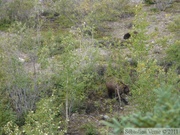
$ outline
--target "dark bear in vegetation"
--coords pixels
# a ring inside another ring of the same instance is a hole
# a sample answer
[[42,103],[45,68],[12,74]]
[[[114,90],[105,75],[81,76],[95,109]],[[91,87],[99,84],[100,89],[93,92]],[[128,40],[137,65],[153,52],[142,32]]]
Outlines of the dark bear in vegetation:
[[130,33],[126,33],[123,37],[123,39],[128,39],[132,36],[131,35]]
[[106,87],[108,91],[108,96],[111,98],[118,97],[118,92],[119,94],[122,102],[123,101],[127,106],[128,102],[127,99],[123,96],[126,95],[131,95],[130,92],[129,87],[125,84],[121,82],[121,85],[118,84],[112,81],[108,81],[110,82],[106,82]]
[[[126,33],[123,37],[124,40],[125,38],[125,40],[130,38],[131,36],[131,34],[130,33]],[[134,36],[135,35],[139,33],[136,31],[133,32]]]

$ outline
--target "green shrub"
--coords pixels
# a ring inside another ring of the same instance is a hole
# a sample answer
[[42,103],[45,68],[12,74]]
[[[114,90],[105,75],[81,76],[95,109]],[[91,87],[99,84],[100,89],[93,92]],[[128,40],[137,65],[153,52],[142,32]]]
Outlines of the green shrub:
[[147,4],[155,4],[155,0],[145,0],[143,1]]
[[93,124],[89,123],[86,124],[81,127],[81,128],[85,130],[85,135],[97,135],[98,134],[97,129]]
[[25,125],[23,125],[20,129],[14,122],[10,121],[5,125],[3,129],[6,134],[28,134],[26,135],[36,134],[41,135],[48,134],[57,135],[55,134],[63,135],[66,131],[66,129],[64,123],[63,124],[62,119],[59,114],[60,114],[60,112],[62,104],[59,104],[56,100],[57,96],[53,95],[49,98],[45,98],[38,102],[37,104],[37,108],[35,112],[34,111],[30,111],[28,115],[26,117]]
[[142,128],[178,128],[180,125],[180,119],[179,114],[180,110],[180,106],[179,101],[180,103],[179,92],[173,89],[175,88],[171,86],[167,86],[163,84],[164,85],[160,88],[154,90],[155,94],[157,95],[156,102],[155,106],[154,107],[153,112],[148,112],[144,115],[139,112],[140,113],[133,114],[129,116],[123,117],[120,118],[120,121],[119,121],[115,119],[114,118],[112,122],[102,122],[106,125],[113,128],[114,129],[113,132],[114,134],[118,134],[123,131],[123,128],[127,127],[131,127],[131,128],[135,127]]
[[167,50],[167,56],[166,57],[167,61],[168,61],[172,62],[176,64],[176,66],[180,66],[180,41],[176,41],[175,43],[170,46]]
[[0,22],[0,30],[4,31],[8,29],[11,25],[12,22],[8,19],[1,19]]
[[[138,77],[137,77],[135,82],[134,83],[132,87],[132,92],[133,96],[131,100],[132,100],[133,104],[136,104],[138,109],[143,112],[152,111],[153,107],[155,103],[155,99],[156,97],[154,92],[152,89],[159,87],[160,83],[165,81],[164,78],[165,74],[161,69],[160,67],[156,65],[156,61],[139,61],[136,69]],[[145,101],[147,102],[144,102]]]
[[60,0],[62,1],[57,1],[55,2],[52,10],[55,10],[60,14],[58,18],[55,22],[56,22],[61,25],[59,26],[62,27],[69,27],[75,25],[81,26],[82,22],[86,22],[90,27],[95,26],[96,28],[99,26],[105,26],[101,23],[104,21],[109,21],[116,20],[120,17],[123,12],[130,13],[134,12],[133,11],[128,4],[130,2],[126,0],[118,0],[114,1],[110,0],[111,1],[103,0],[99,1],[95,0],[89,1],[91,0],[87,0],[79,1],[75,2],[70,0]]
[[62,119],[59,114],[60,114],[60,112],[62,104],[58,104],[56,101],[56,96],[52,95],[52,97],[43,99],[39,102],[38,102],[36,111],[34,113],[33,111],[29,112],[29,113],[26,118],[26,123],[23,127],[23,133],[24,131],[27,135],[34,134],[57,134],[57,133],[61,135],[62,134],[64,134],[65,130],[63,122],[62,124]]
[[0,103],[0,134],[3,134],[3,127],[8,123],[6,122],[13,121],[14,122],[16,118],[16,117],[11,108],[10,109],[10,105],[8,103],[4,103],[4,97],[3,99],[0,95],[1,98]]
[[16,20],[21,21],[27,21],[25,20],[29,17],[34,6],[34,2],[32,1],[24,1],[18,0],[14,0],[12,1],[6,1],[2,2],[2,6],[0,3],[0,13],[1,19],[5,20],[9,19],[8,20],[12,21]]

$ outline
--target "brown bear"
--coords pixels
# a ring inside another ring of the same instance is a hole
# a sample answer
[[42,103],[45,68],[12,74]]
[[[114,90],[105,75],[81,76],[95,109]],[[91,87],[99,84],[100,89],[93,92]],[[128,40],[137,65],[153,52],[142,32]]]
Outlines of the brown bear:
[[119,84],[113,81],[108,81],[107,83],[106,81],[106,86],[108,93],[109,98],[114,98],[116,97],[121,98],[119,100],[123,101],[127,106],[128,102],[126,98],[125,99],[124,95],[131,95],[130,92],[129,87],[125,84],[122,82]]

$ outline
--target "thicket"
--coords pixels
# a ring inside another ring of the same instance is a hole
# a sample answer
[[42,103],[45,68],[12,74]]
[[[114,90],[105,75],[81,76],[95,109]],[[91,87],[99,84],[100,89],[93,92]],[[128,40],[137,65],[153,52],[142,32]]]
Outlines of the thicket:
[[[114,118],[109,121],[103,121],[102,123],[113,129],[113,132],[110,134],[119,134],[123,133],[123,129],[127,127],[142,128],[176,128],[180,126],[178,116],[180,111],[178,106],[180,101],[179,94],[179,62],[180,62],[179,55],[179,50],[180,48],[178,39],[174,38],[176,40],[172,43],[167,46],[167,39],[165,42],[167,48],[166,51],[166,55],[164,59],[160,60],[165,61],[165,65],[172,62],[168,67],[162,68],[157,62],[157,60],[146,57],[148,54],[149,47],[146,42],[148,39],[144,39],[145,43],[144,45],[142,42],[143,37],[138,38],[137,35],[133,41],[133,45],[131,49],[134,50],[135,57],[138,61],[136,70],[138,75],[135,82],[132,86],[133,92],[133,98],[131,99],[140,111],[131,115],[124,117]],[[179,27],[176,17],[175,20],[169,25],[169,29],[176,35],[178,31],[172,28]],[[137,20],[142,22],[136,27],[140,26],[140,30],[139,28],[138,31],[145,30],[146,25],[142,25],[147,23],[141,19]],[[140,44],[141,48],[133,49]],[[143,36],[145,36],[145,33],[143,33]],[[164,44],[164,41],[161,42]],[[145,26],[144,28],[141,26]]]
[[168,8],[173,6],[172,5],[175,1],[176,3],[176,0],[144,0],[145,4],[155,4],[155,8],[152,10],[157,11],[164,11]]
[[131,127],[132,128],[178,128],[180,124],[180,120],[178,116],[180,111],[179,106],[180,99],[179,96],[179,92],[172,86],[164,84],[162,84],[162,85],[160,88],[153,90],[157,97],[155,100],[156,100],[156,102],[152,112],[147,112],[146,114],[138,113],[133,114],[129,116],[119,118],[121,119],[119,120],[113,118],[111,122],[102,122],[106,125],[113,128],[113,133],[111,134],[117,134],[123,133],[123,129]]
[[[130,9],[128,5],[128,1],[126,0],[119,0],[115,1],[109,0],[100,0],[102,1],[92,0],[93,1],[88,0],[76,1],[66,0],[56,1],[58,0],[50,1],[37,1],[35,0],[30,2],[30,1],[12,0],[14,1],[2,1],[0,5],[0,10],[3,12],[0,12],[1,16],[0,21],[0,28],[5,30],[15,21],[19,21],[29,23],[27,24],[32,25],[33,22],[38,23],[37,19],[38,15],[46,23],[43,23],[43,28],[47,30],[49,26],[56,29],[58,27],[66,28],[70,28],[72,26],[78,26],[84,22],[85,22],[91,27],[96,26],[96,29],[103,29],[104,23],[103,25],[103,21],[110,21],[115,20],[123,15],[128,16],[132,15],[133,11]],[[31,19],[32,21],[31,22],[27,21],[27,20]],[[16,7],[18,7],[17,11]],[[125,9],[129,8],[128,10]]]
[[[90,73],[82,74],[84,69],[91,66],[96,61],[94,55],[97,51],[90,48],[89,51],[85,50],[86,45],[80,41],[77,41],[77,37],[82,39],[81,35],[84,35],[80,29],[80,35],[72,35],[69,33],[64,36],[63,34],[55,35],[51,30],[46,34],[42,35],[41,31],[43,26],[41,24],[40,16],[44,11],[39,10],[39,5],[35,5],[35,1],[31,3],[21,3],[17,0],[10,2],[2,1],[1,10],[5,12],[1,16],[2,27],[4,28],[4,24],[10,24],[5,21],[12,23],[8,30],[11,35],[1,37],[1,94],[1,109],[3,115],[1,115],[1,133],[9,134],[13,133],[13,129],[16,124],[19,126],[28,125],[23,127],[27,134],[33,132],[38,134],[47,132],[44,128],[43,125],[41,129],[39,126],[45,124],[47,121],[41,121],[41,118],[45,118],[49,119],[51,114],[52,120],[46,124],[54,122],[56,126],[52,127],[53,129],[48,132],[58,132],[60,129],[65,130],[67,123],[65,122],[64,126],[55,122],[63,116],[62,120],[68,122],[71,113],[76,111],[82,103],[85,98],[84,92],[87,87],[91,85],[90,79],[95,75]],[[66,9],[74,9],[68,7],[67,1],[61,1],[60,6],[63,6],[63,11],[59,11],[57,6],[57,12],[63,13],[63,17],[67,16],[65,20],[74,19],[70,16],[72,11]],[[40,123],[36,124],[37,130],[31,125],[33,118]],[[42,115],[46,110],[48,111],[53,105],[52,111],[46,113],[47,115],[39,118],[38,115]],[[51,5],[47,9],[51,10],[53,5],[59,5],[56,3],[48,3]],[[17,12],[14,11],[17,4],[20,6]],[[83,53],[84,50],[85,52],[84,56],[78,55],[79,53]],[[57,104],[57,107],[54,103],[60,103],[62,107]],[[69,26],[68,22],[63,22],[66,24]],[[7,123],[3,131],[2,128]],[[5,10],[9,7],[10,11]],[[40,105],[36,104],[38,100]],[[76,53],[76,48],[79,48]],[[53,110],[54,107],[58,109]],[[6,122],[11,121],[10,124]],[[59,17],[60,21],[62,16]],[[27,65],[22,62],[28,63]],[[49,13],[47,19],[49,19]],[[37,22],[39,23],[34,23],[33,21]],[[34,110],[36,114],[33,114]],[[91,60],[89,57],[91,55]],[[16,130],[14,131],[21,132]],[[32,8],[32,4],[34,4]]]
[[175,34],[173,35],[179,37],[180,35],[179,36],[180,32],[179,30],[180,28],[180,21],[179,23],[180,19],[179,20],[180,16],[178,16],[174,18],[173,22],[170,23],[168,29],[169,27],[169,30]]
[[1,15],[0,22],[0,29],[2,29],[6,30],[14,21],[20,21],[24,22],[31,16],[34,11],[34,9],[35,1],[30,1],[14,0],[10,1],[6,0],[1,0],[0,3],[0,17]]
[[[114,119],[115,124],[107,124],[119,132],[122,128],[127,126],[138,127],[167,127],[179,126],[178,119],[173,123],[169,118],[167,123],[163,121],[170,115],[173,115],[173,118],[177,117],[178,111],[178,87],[179,89],[178,77],[174,69],[177,69],[179,64],[179,41],[174,42],[174,44],[167,49],[167,60],[175,62],[176,66],[170,68],[167,74],[162,67],[158,65],[156,60],[148,57],[151,46],[146,44],[151,37],[147,35],[146,27],[148,26],[147,17],[146,13],[141,13],[141,5],[134,7],[130,6],[126,0],[92,0],[85,0],[79,1],[65,0],[43,1],[43,3],[38,3],[38,1],[25,1],[15,0],[11,2],[5,1],[0,1],[0,26],[7,31],[0,39],[0,122],[0,134],[62,134],[67,133],[70,117],[74,112],[82,113],[83,109],[87,109],[86,103],[90,95],[94,93],[100,97],[105,95],[104,87],[104,83],[108,77],[113,77],[129,85],[133,95],[130,101],[141,113],[137,113],[136,117],[132,116],[122,118],[121,124]],[[131,53],[125,57],[118,53],[124,51],[119,42],[110,37],[102,38],[103,34],[102,29],[105,29],[107,21],[113,21],[125,17],[133,16],[136,15],[134,19],[132,31],[132,37],[125,46]],[[96,134],[98,131],[94,129],[95,127],[91,125],[84,125],[87,134]],[[173,24],[179,25],[176,19],[169,28],[173,30]],[[100,107],[102,103],[97,103],[96,107]],[[138,34],[133,35],[133,31],[138,31]],[[103,41],[102,45],[99,41],[99,37]],[[135,60],[134,64],[129,59]],[[157,118],[162,113],[163,117]],[[18,4],[20,9],[16,10]],[[8,29],[4,26],[8,24]],[[165,87],[174,86],[167,89]]]

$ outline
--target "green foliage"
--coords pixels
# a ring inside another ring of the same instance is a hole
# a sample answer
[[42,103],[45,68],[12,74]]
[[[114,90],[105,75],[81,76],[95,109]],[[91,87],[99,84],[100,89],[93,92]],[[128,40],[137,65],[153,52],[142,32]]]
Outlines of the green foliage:
[[153,113],[149,112],[144,116],[141,114],[134,115],[134,118],[129,121],[131,121],[130,123],[136,127],[153,127],[160,128],[164,127],[169,128],[178,128],[180,124],[179,120],[180,120],[177,116],[178,116],[180,111],[179,106],[179,100],[180,102],[179,94],[172,86],[166,87],[166,85],[165,85],[160,88],[155,90],[155,94],[157,95],[156,103],[153,110],[154,110]]
[[4,126],[4,132],[8,134],[14,134],[14,133],[31,135],[32,134],[44,135],[45,134],[52,134],[52,135],[56,134],[63,135],[66,131],[64,124],[63,122],[62,124],[62,119],[60,116],[60,112],[62,108],[62,104],[60,104],[56,101],[57,97],[56,95],[52,94],[52,96],[48,98],[45,98],[38,102],[37,105],[36,111],[30,111],[28,115],[26,117],[26,121],[25,125],[20,128],[14,123],[12,122],[6,124],[8,125]]
[[[7,76],[5,77],[3,77],[4,84],[2,86],[4,87],[1,89],[2,94],[4,94],[4,97],[2,97],[2,100],[7,100],[7,105],[10,104],[13,110],[16,111],[16,114],[18,117],[19,118],[23,117],[24,113],[33,108],[34,108],[34,106],[38,96],[38,92],[35,92],[35,88],[33,91],[33,89],[36,84],[35,84],[33,79],[31,79],[30,75],[26,73],[21,62],[19,60],[17,55],[18,55],[16,51],[17,51],[17,46],[13,44],[18,41],[14,38],[10,40],[5,39],[1,45],[1,46],[3,49],[4,56],[2,59],[2,64],[1,69],[3,69],[3,74]],[[4,45],[5,43],[5,47]]]
[[164,68],[163,70],[162,67],[158,66],[156,61],[151,61],[145,61],[144,62],[140,61],[139,60],[138,65],[136,69],[137,71],[138,76],[135,82],[132,87],[132,90],[133,96],[131,99],[133,103],[137,105],[137,109],[141,111],[142,113],[151,112],[152,112],[153,107],[156,103],[155,98],[156,100],[156,95],[152,89],[155,89],[159,87],[161,83],[165,83],[168,85],[174,85],[174,89],[175,87],[178,91],[178,85],[177,80],[178,82],[178,76],[174,70],[169,70],[168,73],[164,72]]
[[76,21],[76,17],[75,19],[74,16],[70,16],[71,19],[67,18],[67,16],[63,15],[65,16],[62,15],[58,17],[58,18],[55,22],[59,24],[61,27],[62,28],[69,28],[75,24],[76,23],[71,20],[72,19]]
[[4,31],[8,29],[11,25],[11,21],[7,19],[3,19],[5,20],[0,20],[0,30]]
[[[11,25],[9,29],[9,34],[6,38],[1,37],[0,52],[0,116],[0,126],[3,127],[3,133],[10,134],[63,134],[67,133],[69,117],[73,112],[80,112],[82,107],[86,105],[86,100],[89,95],[98,100],[104,93],[104,82],[109,76],[128,84],[133,94],[131,99],[132,105],[136,105],[136,109],[142,112],[128,117],[123,117],[119,123],[116,119],[112,119],[112,123],[105,123],[114,129],[114,133],[119,133],[123,127],[177,127],[179,119],[174,119],[178,116],[179,106],[176,100],[172,100],[179,98],[167,88],[157,89],[163,82],[165,86],[173,85],[175,89],[179,89],[177,82],[179,78],[171,69],[166,74],[161,67],[157,65],[156,60],[149,59],[149,51],[152,45],[148,43],[150,36],[147,36],[147,14],[142,12],[142,5],[138,5],[134,8],[127,4],[130,2],[126,0],[85,0],[81,1],[63,0],[43,1],[43,5],[35,3],[38,1],[26,1],[16,0],[0,6],[0,25],[4,28]],[[131,32],[131,37],[127,43],[128,54],[125,58],[129,57],[137,61],[133,66],[128,62],[120,52],[124,52],[123,48],[119,46],[120,42],[119,39],[108,38],[105,42],[107,46],[94,47],[95,38],[99,36],[94,35],[99,28],[104,28],[107,21],[115,21],[120,18],[126,17],[136,14],[133,23],[133,28]],[[169,61],[174,61],[178,66],[180,57],[179,40],[168,48],[167,53],[167,57]],[[97,129],[90,122],[83,127],[87,135],[91,135],[98,134]],[[101,100],[90,101],[95,107],[104,109],[103,111],[108,110],[103,105]],[[168,27],[178,35],[178,18]],[[110,105],[109,112],[114,113],[115,100],[109,100],[105,105]],[[168,38],[160,39],[158,44],[167,47]],[[98,67],[100,64],[106,71],[104,76],[99,75]],[[136,74],[133,81],[131,77],[131,70],[135,70]],[[25,56],[25,62],[20,62],[20,56]],[[71,26],[74,35],[67,32]],[[47,28],[50,31],[42,30],[42,26]],[[17,118],[12,110],[16,111]],[[154,1],[144,1],[150,3]],[[169,115],[173,115],[170,120]],[[55,26],[55,29],[51,28]]]
[[147,4],[155,4],[155,8],[152,8],[152,10],[157,11],[163,11],[172,6],[172,3],[175,1],[171,0],[145,0],[143,1]]
[[[60,40],[60,44],[64,46],[62,55],[55,55],[53,59],[52,58],[52,62],[54,66],[52,68],[54,72],[53,75],[53,81],[55,85],[53,86],[58,89],[57,93],[59,96],[59,101],[65,103],[66,105],[66,111],[62,109],[62,114],[68,113],[68,115],[79,110],[79,109],[83,104],[84,99],[86,98],[85,95],[85,87],[88,87],[91,82],[91,76],[88,76],[85,72],[84,74],[84,69],[88,69],[93,63],[95,55],[92,54],[96,54],[89,48],[88,51],[82,43],[80,47],[81,48],[76,49],[76,45],[77,41],[73,38],[71,34],[67,35],[64,35]],[[93,57],[90,60],[89,57]],[[55,39],[54,37],[53,35],[53,39]]]
[[10,121],[4,126],[2,132],[3,130],[3,134],[8,135],[15,135],[16,134],[21,135],[22,133],[19,129],[19,128],[16,123],[12,122],[14,121]]
[[[8,105],[10,109],[8,110],[14,109],[12,110],[16,112],[17,119],[16,117],[16,124],[21,125],[25,124],[24,123],[24,117],[27,113],[30,110],[35,109],[35,104],[36,102],[39,98],[40,94],[47,90],[49,88],[43,87],[46,85],[47,79],[43,79],[43,74],[37,74],[36,72],[37,68],[38,54],[38,50],[40,47],[39,37],[34,38],[34,30],[29,28],[29,30],[26,25],[20,22],[15,22],[9,30],[8,32],[13,34],[9,36],[5,34],[1,37],[3,42],[1,42],[0,47],[2,53],[1,54],[1,59],[0,63],[3,65],[0,68],[0,75],[2,75],[1,80],[3,84],[2,85],[0,84],[1,88],[0,89],[2,93],[1,92],[0,98],[2,95],[2,100],[6,100],[6,102],[1,105],[5,106]],[[25,61],[19,61],[21,60],[23,56],[24,60]],[[29,63],[28,67],[26,64]],[[34,65],[33,67],[31,66]]]
[[28,135],[33,134],[37,134],[41,135],[46,134],[64,134],[65,130],[64,125],[62,122],[62,119],[60,115],[59,115],[62,108],[62,104],[58,104],[58,103],[56,100],[57,96],[53,94],[50,98],[45,98],[38,102],[36,111],[34,113],[33,111],[29,112],[29,113],[26,118],[26,124],[22,127],[22,131]]
[[146,13],[142,13],[142,5],[137,5],[135,9],[136,17],[135,15],[134,22],[135,26],[133,27],[132,38],[130,39],[132,43],[128,45],[128,47],[131,51],[132,52],[131,57],[137,61],[137,67],[134,68],[136,75],[135,82],[133,82],[132,87],[132,92],[133,96],[131,99],[134,104],[136,104],[138,109],[143,112],[152,111],[152,107],[154,106],[156,97],[153,90],[152,89],[159,87],[161,81],[163,81],[162,76],[164,77],[165,75],[163,71],[162,72],[161,67],[157,66],[156,60],[152,60],[152,59],[147,57],[150,49],[150,45],[147,45],[147,41],[149,40],[149,36],[146,35],[146,28],[148,25],[146,18],[147,17]]
[[[103,0],[100,2],[96,2],[92,5],[92,9],[89,8],[89,13],[90,13],[88,17],[89,18],[91,18],[91,20],[96,18],[96,21],[111,21],[115,19],[116,19],[117,16],[120,16],[120,13],[125,10],[125,9],[127,6],[128,1],[123,0],[111,1],[113,0],[107,1],[108,0]],[[126,8],[126,12],[128,12],[127,10]]]
[[36,26],[40,23],[41,23],[43,19],[40,22],[39,15],[42,10],[42,6],[40,6],[36,0],[28,1],[14,0],[12,1],[3,1],[1,5],[0,3],[0,29],[5,30],[7,30],[15,21],[25,23],[32,27]]
[[180,16],[178,16],[174,18],[174,21],[169,24],[168,29],[172,32],[173,32],[176,37],[179,37],[180,35]]
[[155,0],[145,0],[143,1],[147,4],[154,4],[155,2]]
[[[115,0],[117,1],[110,0],[92,1],[87,0],[78,7],[80,12],[80,14],[85,13],[86,13],[82,19],[83,20],[88,24],[92,26],[93,24],[97,29],[101,28],[100,29],[105,27],[104,21],[114,21],[119,19],[124,13],[129,14],[133,14],[134,12],[135,11],[131,10],[131,6],[128,5],[129,1],[125,0]],[[83,7],[85,8],[82,8]]]
[[134,20],[134,22],[133,20],[135,26],[133,28],[132,37],[131,42],[132,40],[132,45],[129,46],[129,47],[132,51],[133,52],[133,56],[137,59],[141,59],[139,60],[145,59],[145,55],[146,57],[150,48],[147,45],[147,41],[149,38],[150,37],[146,35],[147,30],[146,28],[148,25],[147,18],[146,20],[147,15],[146,13],[142,13],[142,5],[137,5],[135,9],[135,15],[136,13]]
[[[113,133],[115,134],[119,134],[121,131],[123,127],[122,128],[122,124],[116,119],[114,118],[113,117],[111,122],[103,121],[102,122],[103,124],[109,127],[113,128]],[[125,119],[125,118],[124,117],[124,119]]]
[[[47,19],[46,20],[45,24],[44,22],[44,27],[48,27],[47,26],[52,24],[56,27],[65,28],[70,27],[77,24],[78,23],[82,23],[82,21],[84,21],[91,25],[95,25],[97,26],[101,25],[102,20],[103,21],[111,21],[117,19],[121,16],[121,14],[125,12],[128,13],[134,13],[128,5],[128,1],[126,0],[109,1],[105,0],[99,1],[91,1],[87,0],[75,2],[75,1],[68,0],[64,0],[51,2],[47,1],[43,1],[43,4],[37,3],[37,1],[25,1],[21,2],[20,0],[15,0],[11,2],[6,2],[1,5],[5,5],[1,7],[0,7],[2,22],[2,30],[8,23],[4,23],[6,22],[10,22],[19,21],[28,23],[29,26],[36,25],[41,21],[45,21],[40,17],[42,16]],[[46,15],[44,17],[43,14],[44,14]],[[29,22],[26,21],[28,20]]]
[[15,115],[11,109],[9,104],[3,102],[6,102],[2,99],[5,99],[1,97],[0,104],[0,134],[3,134],[3,129],[2,128],[8,123],[6,122],[13,121],[14,122],[16,118]]
[[[0,66],[0,91],[3,87],[3,83],[4,85],[6,78],[5,80],[6,76],[5,78],[6,75],[4,71],[4,70],[3,66]],[[3,49],[0,45],[0,65],[3,65],[4,53]],[[0,41],[2,40],[1,38]]]
[[[133,85],[133,91],[132,89],[133,97],[132,101],[133,99],[134,104],[138,104],[137,108],[141,110],[140,111],[144,112],[148,111],[152,111],[152,107],[153,107],[155,103],[155,99],[156,97],[154,92],[152,89],[159,87],[160,83],[165,81],[164,79],[165,75],[164,71],[158,66],[156,65],[156,61],[148,61],[142,62],[144,61],[139,61],[137,67],[137,71],[138,77]],[[144,102],[145,101],[147,102]]]
[[[169,47],[167,50],[167,59],[170,61],[176,62],[174,63],[178,66],[180,66],[180,60],[179,62],[180,56],[180,48],[179,50],[180,41],[178,40],[176,41],[175,42],[175,43],[170,46]],[[170,23],[168,27],[170,31],[174,33],[175,37],[179,38],[180,34],[178,33],[180,33],[179,28],[180,30],[180,24],[179,22],[180,20],[178,15],[175,19],[174,17],[174,21]]]
[[174,87],[171,86],[167,87],[167,86],[163,84],[164,85],[160,88],[154,90],[155,94],[157,95],[156,102],[156,103],[154,107],[153,112],[148,112],[144,115],[140,113],[137,113],[129,116],[123,117],[122,117],[120,121],[118,121],[115,119],[114,118],[112,122],[102,122],[106,125],[113,128],[114,129],[113,134],[118,134],[123,131],[123,128],[127,127],[150,128],[178,128],[180,125],[180,118],[177,116],[179,116],[180,108],[180,103],[179,105],[180,100],[178,91],[174,90]]
[[170,36],[165,36],[161,38],[157,40],[156,39],[156,43],[163,47],[164,47],[164,48],[169,46],[169,39],[173,37]]
[[[146,14],[142,14],[141,11],[141,6],[143,5],[138,5],[136,8],[136,12],[137,16],[136,16],[134,21],[135,25],[134,30],[138,32],[137,34],[132,33],[132,37],[131,41],[134,42],[128,46],[131,51],[133,52],[132,56],[136,59],[138,63],[136,69],[135,67],[136,73],[137,75],[135,80],[136,80],[132,85],[132,90],[133,96],[131,99],[133,103],[137,105],[137,109],[139,109],[142,113],[151,112],[152,112],[153,107],[155,104],[155,100],[156,96],[153,90],[151,89],[155,89],[159,87],[161,83],[165,83],[165,82],[170,85],[175,85],[177,88],[177,84],[178,78],[177,74],[170,70],[168,74],[165,74],[164,70],[159,66],[157,65],[157,61],[152,59],[148,57],[150,49],[152,49],[150,44],[149,46],[147,42],[150,37],[145,34],[146,32],[146,28],[148,24],[145,18],[147,17]],[[169,60],[167,61],[172,61],[176,63],[180,62],[179,61],[178,52],[179,48],[179,44],[180,43],[176,42],[176,45],[171,45],[167,52]],[[162,45],[163,47],[167,47],[168,43],[167,45],[168,38],[162,38],[164,39],[158,41],[158,44]]]
[[170,61],[174,62],[176,65],[180,66],[180,41],[176,41],[175,43],[170,46],[167,50],[167,60]]
[[[66,51],[67,47],[69,52],[70,51],[76,49],[78,46],[76,39],[70,34],[59,34],[55,35],[52,35],[50,40],[46,42],[52,42],[48,45],[50,53],[49,55],[51,56],[51,57],[55,55],[59,55],[65,53],[67,50]],[[69,39],[66,39],[67,38]]]
[[69,27],[78,23],[81,23],[85,21],[85,22],[91,26],[95,25],[96,27],[102,25],[101,23],[104,21],[109,21],[116,20],[122,15],[120,14],[124,12],[128,13],[132,13],[133,12],[129,6],[128,5],[128,1],[126,0],[115,0],[117,1],[109,0],[103,0],[99,1],[93,0],[94,1],[87,0],[75,2],[70,0],[62,0],[60,1],[56,1],[52,6],[51,4],[52,8],[51,10],[54,10],[60,14],[58,18],[55,21],[55,22],[60,24],[60,27]]
[[97,129],[96,128],[93,124],[89,123],[86,124],[81,127],[81,128],[85,130],[85,135],[97,135],[98,133]]
[[6,10],[6,14],[12,21],[17,19],[17,20],[21,21],[25,21],[29,16],[32,9],[34,5],[33,6],[34,2],[32,1],[27,1],[15,0],[11,2],[8,2],[6,3],[4,8],[6,8],[3,10]]
[[119,50],[120,50],[117,46],[116,50],[115,48],[112,49],[112,53],[113,54],[109,55],[108,62],[107,60],[108,64],[107,70],[105,75],[107,78],[110,77],[117,78],[115,79],[120,80],[126,84],[130,84],[131,83],[131,79],[129,74],[130,72],[130,68],[131,70],[129,63],[128,64],[120,54],[119,56]]
[[[26,24],[28,23],[24,23],[16,21],[11,25],[10,29],[9,27],[9,32],[11,32],[15,34],[15,36],[11,38],[13,40],[9,43],[13,44],[12,42],[16,43],[17,44],[13,45],[17,49],[23,53],[24,53],[28,54],[27,53],[32,55],[33,58],[35,56],[33,55],[38,55],[38,52],[40,48],[41,50],[43,40],[41,34],[40,29],[35,29],[38,31],[34,31],[34,27],[32,28],[31,28]],[[31,60],[31,59],[32,58],[28,59]]]
[[[16,117],[13,111],[12,112],[11,103],[10,105],[8,94],[5,89],[6,84],[7,80],[7,74],[5,70],[4,69],[6,68],[5,63],[6,62],[4,62],[6,58],[5,56],[5,52],[2,46],[0,44],[0,134],[4,134],[3,133],[2,129],[5,124],[9,121],[15,121]],[[0,39],[0,41],[3,41],[3,39]]]

